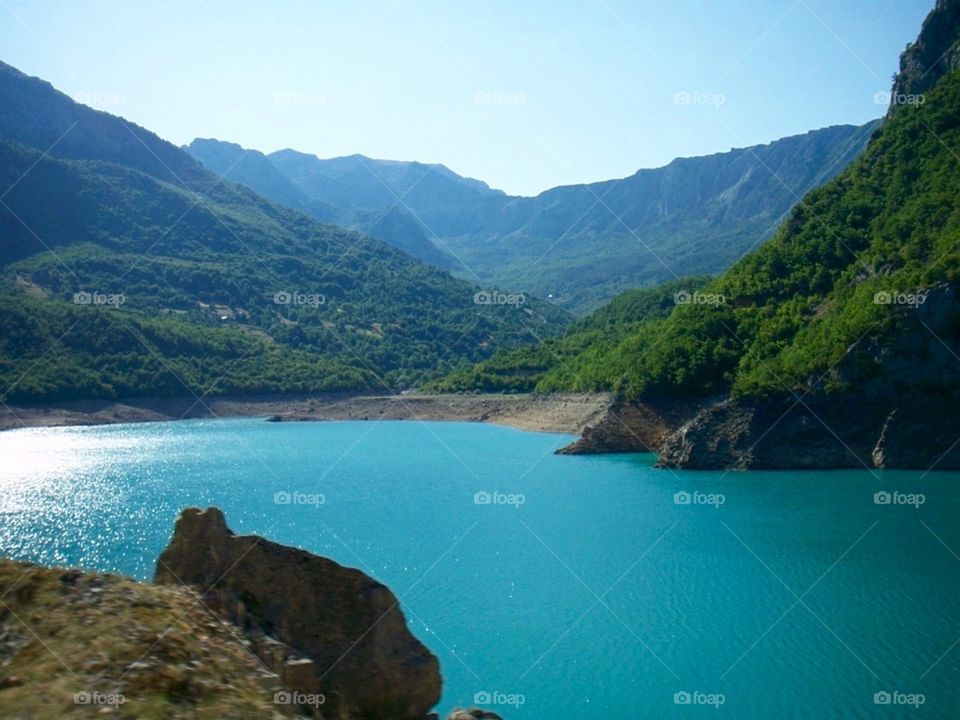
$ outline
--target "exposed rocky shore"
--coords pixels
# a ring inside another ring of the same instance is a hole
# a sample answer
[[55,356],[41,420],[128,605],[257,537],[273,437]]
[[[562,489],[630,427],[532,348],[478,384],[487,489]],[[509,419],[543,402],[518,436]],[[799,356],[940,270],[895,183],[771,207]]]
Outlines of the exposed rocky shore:
[[[563,454],[655,452],[662,467],[697,469],[893,468],[960,469],[960,418],[960,400],[931,393],[896,391],[900,378],[911,375],[920,382],[949,377],[960,365],[945,349],[922,361],[901,348],[885,351],[896,356],[896,362],[887,361],[888,371],[853,392],[833,397],[817,393],[764,400],[748,401],[719,397],[692,400],[664,399],[625,400],[605,394],[520,394],[440,395],[411,393],[397,396],[325,395],[231,398],[127,401],[114,403],[87,401],[53,406],[0,408],[0,430],[29,426],[52,426],[174,420],[184,418],[260,417],[281,422],[337,420],[444,420],[497,423],[532,431],[578,433],[581,438],[557,452]],[[905,346],[916,340],[906,337]]]
[[3,406],[0,410],[0,430],[28,427],[90,425],[202,418],[265,417],[280,421],[341,420],[442,420],[488,422],[516,427],[525,430],[579,434],[586,426],[599,421],[611,400],[605,393],[540,395],[522,394],[511,395],[489,394],[469,395],[404,393],[393,395],[332,394],[231,397],[153,399],[135,399],[120,401],[79,401],[29,406]]
[[606,411],[596,424],[584,428],[580,439],[556,452],[559,454],[586,454],[652,452],[658,453],[673,432],[700,408],[696,403],[673,401],[657,402],[653,401],[637,402],[616,398],[611,401]]
[[859,395],[806,397],[799,395],[754,402],[714,398],[704,404],[616,400],[602,421],[586,429],[580,439],[557,452],[561,454],[588,454],[630,452],[657,452],[658,466],[680,469],[816,469],[849,468],[960,470],[960,404],[950,397],[903,396],[886,400]]
[[808,398],[798,403],[794,397],[761,403],[721,402],[707,407],[669,437],[661,450],[659,464],[664,467],[695,469],[733,468],[738,469],[808,469],[827,468],[928,469],[947,470],[960,468],[960,422],[954,401],[925,399],[896,405],[845,398]]

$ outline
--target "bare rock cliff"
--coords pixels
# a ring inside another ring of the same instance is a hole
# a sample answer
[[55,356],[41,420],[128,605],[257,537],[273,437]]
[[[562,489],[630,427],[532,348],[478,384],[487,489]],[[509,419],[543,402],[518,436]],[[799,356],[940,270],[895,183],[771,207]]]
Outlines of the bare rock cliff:
[[932,87],[941,77],[960,67],[960,0],[937,0],[935,7],[924,21],[919,37],[902,54],[900,60],[900,70],[894,82],[891,104],[891,109],[904,102],[903,97],[911,95],[921,95]]
[[611,453],[659,452],[665,441],[681,424],[695,413],[700,404],[671,401],[662,402],[652,401],[633,401],[622,398],[616,398],[599,421],[585,428],[580,439],[556,452],[563,455]]

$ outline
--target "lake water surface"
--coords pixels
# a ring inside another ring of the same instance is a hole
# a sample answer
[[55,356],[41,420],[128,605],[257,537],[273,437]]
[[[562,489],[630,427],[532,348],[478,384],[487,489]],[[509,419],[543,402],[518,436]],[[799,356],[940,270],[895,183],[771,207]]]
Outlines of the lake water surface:
[[412,631],[439,657],[446,687],[439,711],[483,701],[508,720],[688,717],[783,718],[960,717],[960,474],[908,472],[676,472],[652,469],[652,455],[554,456],[572,438],[468,423],[372,422],[279,423],[242,419],[0,432],[0,553],[45,564],[72,565],[148,578],[183,506],[220,506],[233,529],[305,548],[374,575],[397,593]]

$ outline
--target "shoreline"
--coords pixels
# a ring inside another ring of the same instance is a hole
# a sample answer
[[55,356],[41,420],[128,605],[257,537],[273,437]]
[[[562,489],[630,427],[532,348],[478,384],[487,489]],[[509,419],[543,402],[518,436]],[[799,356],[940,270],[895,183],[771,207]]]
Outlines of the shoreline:
[[411,420],[484,422],[509,426],[522,430],[581,435],[585,427],[594,424],[604,416],[613,399],[605,393],[553,394],[486,394],[470,395],[413,393],[393,395],[368,395],[353,393],[208,397],[199,401],[194,397],[128,399],[115,401],[83,400],[0,408],[0,431],[21,428],[55,427],[172,421],[184,419],[261,417],[276,422],[353,420]]

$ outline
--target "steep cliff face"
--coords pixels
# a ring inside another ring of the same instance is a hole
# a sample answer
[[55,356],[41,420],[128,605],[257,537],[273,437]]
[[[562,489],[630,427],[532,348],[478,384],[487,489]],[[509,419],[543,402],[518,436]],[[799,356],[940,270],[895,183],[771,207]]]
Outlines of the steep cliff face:
[[922,94],[932,87],[941,77],[960,67],[960,0],[937,0],[935,7],[925,20],[917,40],[908,47],[901,56],[899,72],[894,84],[891,105],[904,104],[905,100],[897,100]]
[[661,449],[657,466],[690,469],[803,469],[834,468],[921,469],[954,470],[960,468],[960,448],[954,444],[960,436],[960,422],[956,417],[956,403],[949,400],[934,403],[910,404],[907,400],[897,408],[877,400],[825,399],[807,398],[801,403],[789,400],[758,404],[728,401],[706,408],[670,435]]
[[[600,423],[586,431],[581,439],[561,450],[557,454],[583,454],[625,452],[657,452],[657,466],[684,469],[719,469],[857,468],[872,465],[872,454],[883,429],[884,408],[853,405],[845,401],[820,403],[814,408],[795,401],[779,400],[762,403],[748,403],[727,399],[717,399],[704,406],[662,403],[657,410],[645,403],[621,401]],[[835,435],[831,429],[835,424],[843,431]]]
[[642,402],[622,402],[597,424],[587,429],[579,440],[560,450],[557,454],[588,454],[630,452],[657,452],[658,466],[682,469],[776,469],[859,468],[960,470],[960,417],[957,413],[958,401],[949,397],[932,400],[919,395],[800,396],[753,403],[723,398],[698,409],[690,404],[657,411]]
[[171,585],[187,584],[199,590],[206,605],[246,630],[255,650],[291,690],[323,699],[312,707],[316,715],[335,720],[423,720],[440,698],[441,681],[437,659],[408,631],[396,598],[388,588],[359,571],[297,549],[280,545],[255,536],[237,536],[228,529],[222,512],[214,507],[203,511],[193,508],[184,510],[176,524],[172,541],[157,561],[156,582]]

